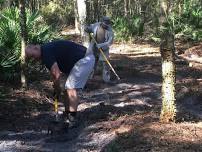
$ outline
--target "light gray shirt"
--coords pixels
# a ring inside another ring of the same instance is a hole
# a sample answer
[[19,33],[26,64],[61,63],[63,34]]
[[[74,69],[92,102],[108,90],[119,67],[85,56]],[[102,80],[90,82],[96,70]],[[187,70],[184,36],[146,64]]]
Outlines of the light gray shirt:
[[[108,28],[108,29],[105,30],[105,39],[103,43],[98,43],[100,47],[101,47],[107,57],[109,57],[109,46],[113,43],[114,35],[113,31],[110,25]],[[86,32],[87,30],[89,32],[94,34],[92,35],[96,38],[97,31],[100,26],[101,26],[101,22],[96,22],[98,23],[90,24],[90,25],[86,27]],[[89,52],[93,52],[94,47],[95,43],[92,39],[92,41],[90,43],[87,51]]]

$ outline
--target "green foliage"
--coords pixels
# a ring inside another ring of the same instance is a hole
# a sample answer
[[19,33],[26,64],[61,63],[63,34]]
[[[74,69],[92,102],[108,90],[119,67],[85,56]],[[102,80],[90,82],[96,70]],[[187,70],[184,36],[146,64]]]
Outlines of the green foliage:
[[[43,17],[47,23],[47,24],[51,25],[55,27],[56,26],[60,26],[65,24],[67,25],[74,24],[74,12],[73,1],[67,1],[65,4],[61,2],[51,1],[48,4],[48,5],[43,6],[41,12]],[[68,2],[68,6],[67,4]]]
[[126,19],[125,18],[121,18],[122,17],[118,18],[117,17],[114,21],[113,19],[114,24],[113,27],[115,31],[116,36],[114,37],[118,40],[128,40],[128,39],[130,35],[129,29],[129,25]]
[[0,69],[10,68],[16,64],[19,60],[20,50],[20,40],[19,35],[20,31],[20,27],[18,23],[19,17],[17,14],[18,10],[14,8],[15,9],[7,9],[3,12],[1,16],[0,29],[1,34],[0,37]]
[[5,0],[0,0],[0,5],[3,4]]
[[180,13],[177,7],[169,14],[168,15],[167,21],[161,29],[162,30],[169,30],[173,33],[175,34],[176,38],[183,39],[187,40],[198,41],[202,40],[202,7],[199,2],[197,4],[197,0],[194,1],[184,0],[182,10]]
[[142,20],[140,16],[133,16],[132,18],[120,17],[115,18],[113,21],[114,25],[113,26],[114,29],[116,34],[116,38],[119,42],[119,40],[123,41],[121,40],[127,41],[131,38],[136,35],[141,36],[143,34],[144,30],[144,25]]
[[49,41],[58,37],[60,37],[59,36],[55,34],[51,28],[51,27],[44,23],[44,21],[42,17],[39,13],[40,12],[31,13],[29,10],[27,13],[27,23],[28,39],[28,43],[43,43]]
[[176,14],[172,16],[174,16],[171,20],[175,22],[174,28],[174,32],[176,33],[178,38],[182,38],[190,40],[198,41],[202,40],[202,7],[199,3],[191,1],[185,0],[184,2],[182,14]]
[[[20,27],[19,18],[19,12],[17,8],[9,8],[4,10],[3,10],[1,14],[0,31],[1,35],[0,36],[0,70],[2,74],[6,74],[6,72],[9,77],[8,73],[14,74],[15,70],[19,70],[20,53],[21,47]],[[55,37],[51,31],[50,27],[44,24],[42,18],[38,12],[34,13],[32,13],[29,11],[27,11],[27,23],[28,39],[28,43],[42,43],[52,39]]]

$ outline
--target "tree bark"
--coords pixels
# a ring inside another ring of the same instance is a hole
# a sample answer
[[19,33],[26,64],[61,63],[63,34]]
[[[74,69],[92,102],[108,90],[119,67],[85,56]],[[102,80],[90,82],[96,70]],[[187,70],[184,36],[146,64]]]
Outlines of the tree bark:
[[25,5],[25,1],[23,0],[19,0],[20,17],[20,21],[21,35],[21,83],[23,88],[25,88],[27,86],[25,74],[25,48],[27,40],[27,36],[26,23],[26,18]]
[[163,122],[175,121],[176,110],[175,101],[175,78],[176,76],[174,59],[174,55],[173,36],[169,33],[165,33],[163,37],[162,36],[162,41],[160,47],[161,54],[162,60],[162,107],[160,119]]
[[124,0],[124,16],[127,17],[128,15],[128,0]]

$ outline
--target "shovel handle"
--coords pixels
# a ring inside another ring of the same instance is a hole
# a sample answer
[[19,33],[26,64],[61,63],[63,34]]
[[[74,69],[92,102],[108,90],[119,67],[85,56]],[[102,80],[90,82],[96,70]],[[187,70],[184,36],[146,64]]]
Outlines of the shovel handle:
[[54,110],[57,114],[58,112],[58,98],[55,98],[54,103]]

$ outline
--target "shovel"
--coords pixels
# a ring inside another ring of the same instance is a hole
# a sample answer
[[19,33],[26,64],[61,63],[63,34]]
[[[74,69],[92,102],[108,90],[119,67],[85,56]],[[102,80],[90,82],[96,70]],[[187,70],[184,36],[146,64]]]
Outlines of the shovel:
[[59,133],[61,129],[61,125],[59,124],[61,124],[59,120],[58,105],[59,96],[55,91],[54,94],[54,104],[53,102],[54,106],[54,120],[50,121],[49,125],[48,126],[48,134],[52,134]]
[[58,104],[59,94],[58,96],[55,92],[54,95],[55,93],[54,98],[54,107],[55,117],[55,121],[58,122],[59,120],[58,108]]

